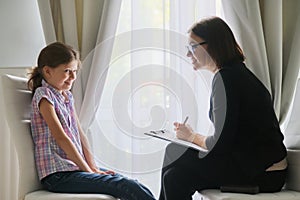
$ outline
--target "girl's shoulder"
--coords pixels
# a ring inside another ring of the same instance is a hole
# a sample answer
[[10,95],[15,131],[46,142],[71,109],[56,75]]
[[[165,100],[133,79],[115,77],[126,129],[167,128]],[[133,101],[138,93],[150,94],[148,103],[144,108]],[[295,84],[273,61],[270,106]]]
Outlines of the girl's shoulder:
[[38,87],[35,91],[34,97],[35,96],[52,96],[52,92],[53,93],[49,88],[41,86],[42,87]]
[[55,104],[53,103],[57,100],[55,100],[55,95],[51,89],[43,86],[41,86],[36,89],[32,100],[38,104],[41,100],[43,98],[47,99],[51,104]]

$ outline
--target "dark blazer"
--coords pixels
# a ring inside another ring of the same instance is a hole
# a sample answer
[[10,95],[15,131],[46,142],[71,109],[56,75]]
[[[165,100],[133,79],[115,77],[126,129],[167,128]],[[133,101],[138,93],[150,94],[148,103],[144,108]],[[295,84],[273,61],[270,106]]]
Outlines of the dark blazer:
[[210,118],[215,127],[215,135],[207,138],[206,143],[209,150],[208,156],[228,157],[239,166],[248,176],[253,177],[264,171],[273,164],[280,161],[286,157],[286,149],[283,143],[283,135],[280,129],[278,121],[273,108],[273,104],[271,96],[269,92],[259,79],[247,68],[244,63],[232,63],[222,67],[215,75],[212,84],[212,90],[210,102]]

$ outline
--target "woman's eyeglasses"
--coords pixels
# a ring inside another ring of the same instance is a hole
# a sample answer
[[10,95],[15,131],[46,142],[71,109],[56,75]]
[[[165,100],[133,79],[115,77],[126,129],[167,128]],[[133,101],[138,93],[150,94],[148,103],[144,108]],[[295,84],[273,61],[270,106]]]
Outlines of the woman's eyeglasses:
[[186,46],[187,50],[188,51],[192,53],[193,55],[195,50],[198,46],[208,43],[205,41],[204,41],[196,44],[190,45],[192,44],[190,44]]

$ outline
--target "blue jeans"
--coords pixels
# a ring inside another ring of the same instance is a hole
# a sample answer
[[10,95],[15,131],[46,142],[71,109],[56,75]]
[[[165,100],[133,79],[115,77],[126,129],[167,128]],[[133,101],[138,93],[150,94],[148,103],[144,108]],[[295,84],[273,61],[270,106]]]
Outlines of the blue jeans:
[[41,183],[48,191],[62,193],[94,193],[107,194],[113,196],[122,200],[153,200],[155,199],[153,195],[150,190],[140,183],[135,180],[130,179],[123,176],[119,174],[112,175],[91,173],[79,171],[72,171],[70,172],[57,172],[50,175],[42,179]]

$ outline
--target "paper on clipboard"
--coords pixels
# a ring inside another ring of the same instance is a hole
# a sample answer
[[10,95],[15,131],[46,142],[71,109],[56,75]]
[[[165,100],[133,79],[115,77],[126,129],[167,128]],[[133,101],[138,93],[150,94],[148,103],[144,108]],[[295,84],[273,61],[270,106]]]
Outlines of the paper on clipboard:
[[143,134],[150,136],[160,139],[164,140],[178,144],[195,149],[196,150],[203,152],[207,152],[207,150],[199,146],[187,141],[182,140],[177,138],[174,132],[164,129],[162,130],[150,131]]

